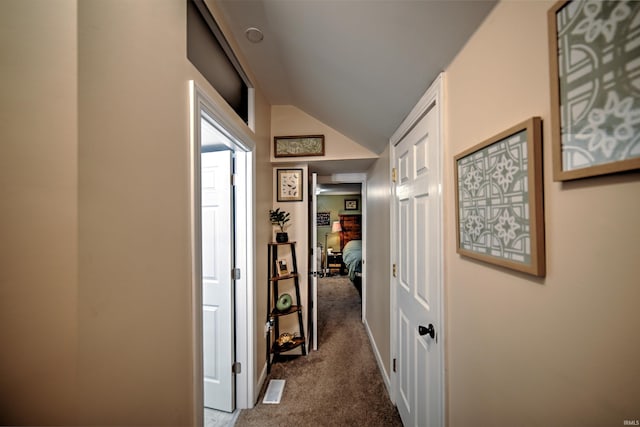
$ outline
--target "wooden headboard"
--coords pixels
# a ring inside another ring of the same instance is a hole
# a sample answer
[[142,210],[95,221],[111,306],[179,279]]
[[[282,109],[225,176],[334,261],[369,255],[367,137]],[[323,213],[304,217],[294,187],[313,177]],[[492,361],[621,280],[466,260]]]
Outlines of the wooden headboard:
[[361,214],[345,214],[343,215],[339,215],[342,230],[340,233],[340,251],[342,251],[344,247],[349,241],[354,240],[361,240]]

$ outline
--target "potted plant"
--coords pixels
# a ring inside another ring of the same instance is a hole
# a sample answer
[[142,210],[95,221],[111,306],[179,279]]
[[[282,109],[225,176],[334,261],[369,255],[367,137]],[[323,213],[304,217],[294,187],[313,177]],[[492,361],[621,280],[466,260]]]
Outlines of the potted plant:
[[283,243],[288,241],[288,233],[285,232],[285,227],[286,223],[290,221],[290,214],[284,211],[279,208],[274,209],[269,211],[270,221],[272,225],[278,225],[281,231],[276,233],[276,242]]

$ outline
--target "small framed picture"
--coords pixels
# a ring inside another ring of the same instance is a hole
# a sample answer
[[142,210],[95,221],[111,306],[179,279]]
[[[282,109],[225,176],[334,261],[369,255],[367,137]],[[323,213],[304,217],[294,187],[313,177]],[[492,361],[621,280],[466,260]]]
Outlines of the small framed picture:
[[344,209],[347,210],[358,210],[359,208],[358,203],[358,199],[345,199],[344,204]]
[[329,226],[331,225],[330,220],[330,216],[331,212],[317,212],[317,226]]
[[284,276],[289,274],[289,272],[287,262],[285,259],[278,259],[277,262],[278,275],[280,276]]
[[286,202],[303,201],[303,169],[277,169],[277,202]]

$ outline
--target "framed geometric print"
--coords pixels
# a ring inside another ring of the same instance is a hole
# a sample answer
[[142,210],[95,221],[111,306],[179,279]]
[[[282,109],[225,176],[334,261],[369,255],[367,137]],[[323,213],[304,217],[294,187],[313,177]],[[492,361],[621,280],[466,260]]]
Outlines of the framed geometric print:
[[534,117],[454,156],[454,170],[456,190],[456,210],[457,252],[465,256],[537,276],[546,275],[544,232],[542,166],[542,123],[540,118]]
[[557,2],[548,12],[549,50],[551,94],[551,121],[554,181],[563,181],[636,169],[640,168],[640,1],[610,1],[572,0]]

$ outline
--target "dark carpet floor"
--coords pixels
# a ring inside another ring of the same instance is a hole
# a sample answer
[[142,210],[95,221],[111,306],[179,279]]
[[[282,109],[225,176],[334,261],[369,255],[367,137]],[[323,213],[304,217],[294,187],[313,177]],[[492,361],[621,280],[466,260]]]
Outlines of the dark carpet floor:
[[346,277],[320,278],[318,287],[319,313],[318,332],[319,342],[318,351],[312,351],[306,356],[293,357],[274,364],[265,385],[272,379],[285,379],[286,383],[280,404],[262,404],[262,394],[255,408],[241,412],[235,426],[240,427],[297,426],[402,426],[400,418],[389,398],[361,319],[360,298],[356,289]]

